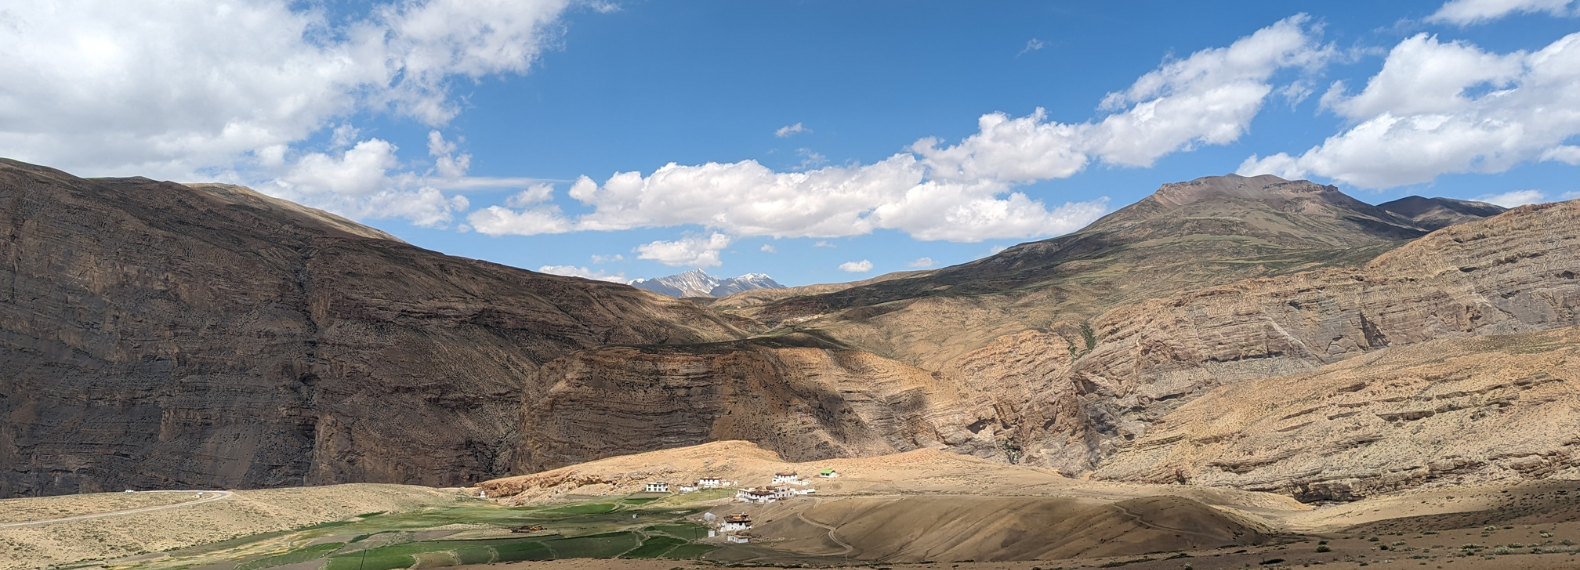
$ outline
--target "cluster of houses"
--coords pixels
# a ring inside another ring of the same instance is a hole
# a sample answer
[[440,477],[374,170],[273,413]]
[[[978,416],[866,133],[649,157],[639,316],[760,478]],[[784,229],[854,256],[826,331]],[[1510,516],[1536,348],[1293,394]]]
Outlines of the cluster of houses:
[[[811,481],[803,479],[795,472],[781,472],[775,474],[770,485],[759,488],[754,487],[737,490],[736,500],[754,504],[766,504],[776,501],[814,493],[816,489],[806,488],[797,489],[790,486],[807,487]],[[752,525],[750,517],[745,513],[727,515],[721,519],[710,513],[704,513],[704,522],[717,527],[709,532],[709,536],[715,536],[716,531],[725,534],[725,541],[733,543],[748,543],[751,537],[748,531]],[[735,487],[738,482],[724,480],[718,477],[702,477],[694,483],[678,485],[678,493],[688,493],[698,490]],[[656,493],[668,493],[670,488],[668,482],[648,482],[645,491]],[[835,478],[840,475],[833,469],[825,468],[818,473],[819,478]]]
[[[735,486],[737,482],[727,481],[715,476],[706,476],[690,484],[683,484],[678,486],[678,493],[688,493],[703,489],[727,488]],[[658,493],[670,493],[670,485],[666,482],[648,482],[645,487],[645,492]]]

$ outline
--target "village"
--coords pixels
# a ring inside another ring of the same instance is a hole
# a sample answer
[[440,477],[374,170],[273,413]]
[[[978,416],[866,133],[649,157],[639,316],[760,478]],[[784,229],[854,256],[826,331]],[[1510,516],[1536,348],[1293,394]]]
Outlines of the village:
[[[776,473],[769,484],[761,487],[747,487],[738,489],[734,499],[744,503],[762,505],[796,497],[814,494],[817,490],[810,487],[811,481],[792,471]],[[745,513],[735,513],[720,517],[711,512],[703,513],[702,520],[709,527],[708,536],[715,537],[722,534],[728,543],[749,543],[752,537],[749,531],[752,527],[750,516]],[[739,481],[728,481],[716,476],[705,476],[692,483],[676,486],[676,492],[684,494],[706,489],[733,488],[739,486]],[[645,493],[670,493],[670,484],[661,480],[645,484]],[[832,468],[824,468],[818,472],[817,477],[826,479],[837,478],[840,474]]]

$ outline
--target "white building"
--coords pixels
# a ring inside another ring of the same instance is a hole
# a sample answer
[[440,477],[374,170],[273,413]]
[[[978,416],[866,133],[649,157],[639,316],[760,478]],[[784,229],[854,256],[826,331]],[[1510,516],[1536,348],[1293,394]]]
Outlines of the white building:
[[752,528],[751,520],[747,514],[734,514],[725,516],[718,529],[727,533],[747,530]]
[[819,477],[826,478],[835,478],[839,476],[838,472],[831,468],[825,468],[820,471]]
[[749,536],[742,534],[732,534],[726,536],[726,541],[732,543],[749,543]]
[[696,491],[698,488],[693,485],[682,485],[678,487],[679,493],[688,493]]
[[736,498],[741,501],[756,504],[765,504],[770,503],[778,498],[773,491],[766,489],[749,489],[738,491]]
[[646,484],[646,492],[664,493],[668,493],[669,486],[667,482],[650,482]]
[[725,481],[716,476],[705,476],[697,481],[697,488],[708,489],[717,488],[725,486]]
[[799,478],[796,472],[787,472],[785,473],[776,473],[773,479],[772,483],[799,483]]

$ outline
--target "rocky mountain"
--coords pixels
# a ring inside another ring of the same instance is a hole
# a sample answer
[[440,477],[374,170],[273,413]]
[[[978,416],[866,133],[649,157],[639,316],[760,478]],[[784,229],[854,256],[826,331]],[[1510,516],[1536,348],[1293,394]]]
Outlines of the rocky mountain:
[[784,287],[765,274],[751,273],[737,277],[720,279],[710,275],[699,269],[695,269],[680,274],[657,278],[632,280],[629,284],[638,288],[678,298],[697,297],[721,297],[750,290],[767,289],[783,289]]
[[535,273],[416,248],[356,223],[231,186],[178,184],[141,179],[88,179],[13,161],[0,161],[0,466],[0,497],[144,488],[237,488],[363,481],[455,485],[508,472],[519,443],[522,386],[543,364],[575,350],[612,344],[657,345],[731,340],[740,334],[709,312],[687,303],[620,285]]
[[[230,186],[177,184],[139,179],[81,179],[48,169],[6,161],[0,167],[0,429],[0,497],[140,487],[249,487],[366,481],[451,485],[650,450],[741,438],[796,461],[938,449],[1102,478],[1274,490],[1308,500],[1351,497],[1443,479],[1478,480],[1571,473],[1576,464],[1565,437],[1526,436],[1513,456],[1484,444],[1444,445],[1455,432],[1506,442],[1509,430],[1568,431],[1574,379],[1549,369],[1570,364],[1569,333],[1543,331],[1580,326],[1580,201],[1515,209],[1441,199],[1406,199],[1374,207],[1312,182],[1231,175],[1169,185],[1073,234],[1018,246],[968,264],[853,283],[736,292],[723,298],[685,301],[616,284],[544,275],[419,249],[347,220]],[[643,283],[675,296],[726,295],[728,282],[696,271]],[[743,276],[738,288],[773,283],[764,276]],[[1348,468],[1323,462],[1336,453],[1354,459]],[[1467,351],[1446,368],[1440,351]]]

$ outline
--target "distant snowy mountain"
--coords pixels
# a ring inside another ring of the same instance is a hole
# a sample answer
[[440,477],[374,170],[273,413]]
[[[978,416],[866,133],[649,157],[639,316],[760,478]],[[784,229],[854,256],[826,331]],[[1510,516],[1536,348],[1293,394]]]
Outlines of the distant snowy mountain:
[[707,274],[698,269],[671,276],[648,279],[637,279],[628,283],[635,287],[674,297],[719,297],[747,290],[770,288],[785,288],[766,274],[752,273],[733,278],[721,279]]

